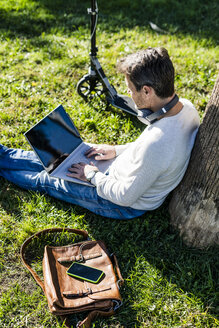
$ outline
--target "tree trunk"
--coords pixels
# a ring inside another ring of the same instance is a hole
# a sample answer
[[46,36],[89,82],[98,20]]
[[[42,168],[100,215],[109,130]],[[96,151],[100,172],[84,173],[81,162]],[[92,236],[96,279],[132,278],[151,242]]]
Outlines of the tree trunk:
[[173,191],[173,195],[169,206],[171,222],[175,228],[179,230],[180,234],[187,245],[199,248],[204,248],[214,244],[219,244],[219,220],[218,209],[219,201],[218,197],[219,191],[218,166],[219,159],[218,154],[219,139],[218,135],[219,117],[219,74],[212,93],[212,94],[206,109],[204,118],[198,132],[188,168],[182,181],[177,188]]

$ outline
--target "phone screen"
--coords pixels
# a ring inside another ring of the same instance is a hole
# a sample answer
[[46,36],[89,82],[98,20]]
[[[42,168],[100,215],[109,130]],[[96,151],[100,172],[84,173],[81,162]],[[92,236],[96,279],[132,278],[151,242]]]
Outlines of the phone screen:
[[100,279],[103,276],[104,272],[98,269],[88,266],[75,262],[69,267],[68,271],[67,269],[67,274],[77,278],[85,280],[90,282],[97,283]]

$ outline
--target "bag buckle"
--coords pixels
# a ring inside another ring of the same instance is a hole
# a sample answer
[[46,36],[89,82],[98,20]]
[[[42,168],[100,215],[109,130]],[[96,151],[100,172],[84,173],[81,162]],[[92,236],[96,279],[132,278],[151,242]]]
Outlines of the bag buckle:
[[115,311],[121,307],[123,303],[122,301],[114,300],[112,300],[114,304],[115,303],[114,307],[113,305],[113,310]]
[[116,283],[119,290],[120,290],[120,286],[121,288],[120,284],[122,281],[120,278]]
[[85,260],[81,252],[79,255],[79,260],[77,262],[81,263],[79,262],[85,262]]
[[93,293],[91,288],[87,288],[87,292],[83,294],[85,295],[83,296],[87,296]]

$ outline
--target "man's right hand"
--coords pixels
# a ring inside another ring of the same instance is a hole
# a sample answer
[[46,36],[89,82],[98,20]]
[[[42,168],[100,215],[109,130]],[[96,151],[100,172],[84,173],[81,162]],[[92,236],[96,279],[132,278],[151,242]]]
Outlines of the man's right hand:
[[85,156],[89,158],[93,156],[95,160],[107,160],[112,159],[116,157],[116,154],[115,147],[111,145],[107,145],[103,144],[101,145],[93,145],[90,149],[85,152]]

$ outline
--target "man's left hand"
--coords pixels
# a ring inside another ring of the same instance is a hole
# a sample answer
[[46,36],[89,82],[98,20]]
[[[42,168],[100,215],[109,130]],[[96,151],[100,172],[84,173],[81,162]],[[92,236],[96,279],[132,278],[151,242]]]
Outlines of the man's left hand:
[[68,170],[69,172],[71,172],[66,175],[70,177],[76,178],[83,181],[87,181],[86,177],[88,173],[95,170],[95,171],[99,171],[97,167],[91,162],[90,165],[82,162],[75,164],[73,164]]

